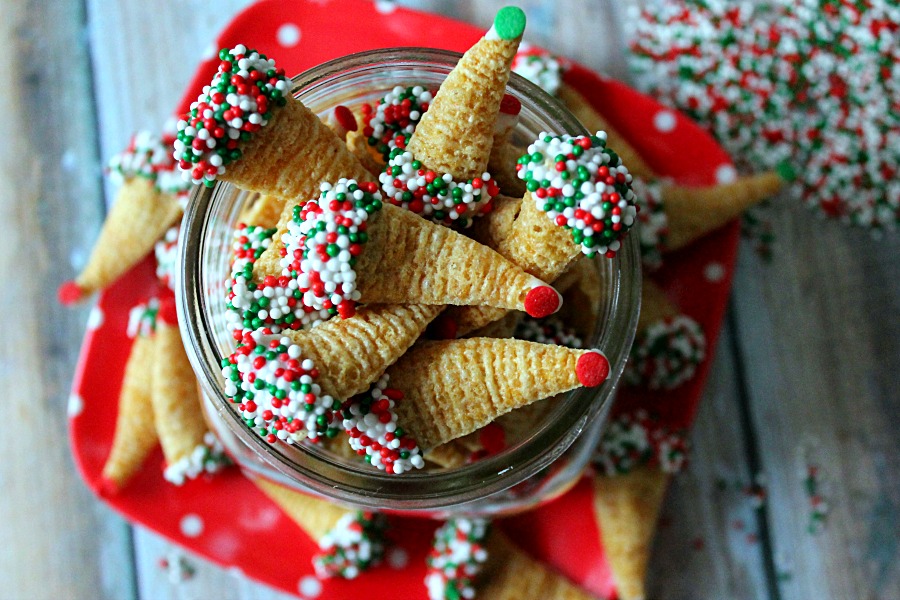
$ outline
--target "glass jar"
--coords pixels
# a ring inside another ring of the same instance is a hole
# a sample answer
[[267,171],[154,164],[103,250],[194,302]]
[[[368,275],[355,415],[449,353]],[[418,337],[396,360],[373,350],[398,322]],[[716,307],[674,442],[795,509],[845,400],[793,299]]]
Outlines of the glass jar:
[[[229,183],[219,182],[212,188],[195,188],[183,220],[177,286],[179,321],[187,352],[199,380],[209,424],[238,464],[250,473],[351,506],[443,517],[455,513],[490,515],[523,510],[561,494],[577,481],[595,447],[636,329],[640,292],[640,265],[636,235],[629,236],[615,259],[598,258],[593,262],[600,274],[602,304],[593,336],[586,344],[604,351],[611,364],[610,378],[598,388],[583,388],[563,395],[527,436],[498,453],[456,468],[414,471],[397,476],[378,471],[359,460],[348,460],[315,445],[270,445],[247,427],[222,393],[221,359],[234,351],[234,341],[224,322],[230,247],[241,209],[251,197]],[[421,85],[435,90],[458,61],[457,53],[426,49],[403,48],[365,52],[327,62],[294,78],[292,94],[323,118],[339,103],[351,107],[378,100],[395,86]],[[512,140],[524,147],[541,132],[584,134],[584,128],[558,101],[518,75],[512,75],[507,91],[520,99],[523,108]]]

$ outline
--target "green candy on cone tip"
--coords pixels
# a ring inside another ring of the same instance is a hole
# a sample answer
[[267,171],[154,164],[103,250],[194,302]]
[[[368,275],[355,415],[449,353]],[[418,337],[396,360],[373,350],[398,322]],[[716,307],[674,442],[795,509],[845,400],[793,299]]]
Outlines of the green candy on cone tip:
[[499,37],[504,40],[513,40],[519,37],[523,34],[526,23],[526,18],[525,14],[520,8],[513,6],[508,6],[499,10],[494,19],[494,28]]

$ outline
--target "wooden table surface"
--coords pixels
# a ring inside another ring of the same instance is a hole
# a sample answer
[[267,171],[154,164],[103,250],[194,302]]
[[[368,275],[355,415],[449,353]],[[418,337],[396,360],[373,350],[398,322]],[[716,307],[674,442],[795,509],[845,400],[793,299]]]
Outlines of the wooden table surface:
[[[784,197],[774,207],[777,247],[771,264],[762,263],[746,242],[742,246],[727,321],[694,435],[694,461],[670,489],[651,565],[651,597],[665,599],[900,599],[900,277],[900,234],[876,241],[864,232],[814,218],[796,199]],[[76,474],[66,440],[66,403],[89,306],[66,309],[55,303],[55,288],[83,266],[111,196],[102,179],[101,167],[138,128],[159,129],[213,36],[248,0],[119,1],[1,0],[0,29],[15,51],[0,65],[7,140],[1,147],[3,186],[0,196],[0,272],[13,283],[0,289],[4,333],[9,338],[0,351],[0,375],[9,410],[0,445],[0,599],[113,598],[146,600],[174,598],[267,599],[287,597],[190,556],[183,557],[196,571],[190,580],[173,584],[159,559],[179,557],[179,551],[157,536],[123,521],[89,493]],[[529,15],[529,39],[595,68],[622,77],[621,40],[609,2],[520,0]],[[486,26],[501,0],[458,1],[404,2]],[[830,508],[823,530],[810,534],[804,464],[820,464],[824,495]],[[759,509],[745,490],[755,481],[764,485],[767,497]]]

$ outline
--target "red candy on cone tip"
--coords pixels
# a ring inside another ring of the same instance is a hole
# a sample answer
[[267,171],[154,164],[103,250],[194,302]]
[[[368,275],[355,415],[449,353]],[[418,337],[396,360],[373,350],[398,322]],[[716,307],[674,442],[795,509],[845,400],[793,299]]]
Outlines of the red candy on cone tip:
[[609,377],[610,367],[608,360],[600,351],[595,350],[587,353],[578,358],[576,369],[576,374],[580,383],[586,387],[595,387],[601,384]]
[[532,289],[527,293],[524,305],[527,314],[535,318],[542,318],[550,315],[558,311],[562,304],[562,297],[555,289],[549,286],[543,285]]
[[81,300],[84,295],[82,290],[75,281],[68,281],[59,286],[57,293],[58,300],[61,304],[66,306],[74,304]]

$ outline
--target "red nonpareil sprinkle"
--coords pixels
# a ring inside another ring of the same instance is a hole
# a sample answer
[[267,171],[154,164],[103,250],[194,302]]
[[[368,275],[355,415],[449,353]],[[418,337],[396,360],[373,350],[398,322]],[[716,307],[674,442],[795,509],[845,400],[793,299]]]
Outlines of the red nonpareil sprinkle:
[[558,311],[562,303],[562,298],[558,292],[552,287],[546,285],[542,285],[531,289],[527,294],[524,304],[525,309],[528,314],[533,317],[538,318],[546,317]]
[[595,387],[603,383],[609,377],[610,367],[608,360],[600,351],[595,350],[588,352],[580,357],[577,362],[576,369],[576,375],[580,383],[587,387]]
[[501,113],[512,115],[518,115],[521,111],[521,102],[515,97],[510,94],[505,94],[501,100],[500,109],[499,109]]

